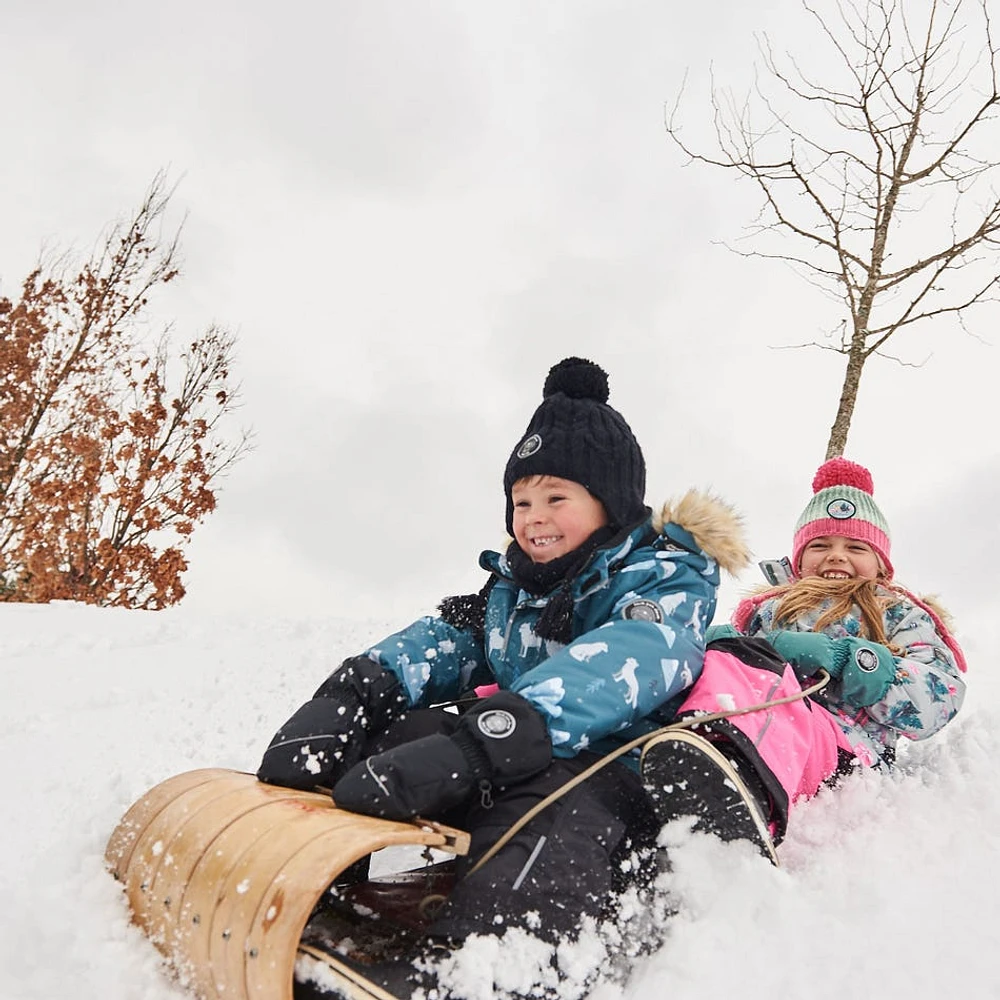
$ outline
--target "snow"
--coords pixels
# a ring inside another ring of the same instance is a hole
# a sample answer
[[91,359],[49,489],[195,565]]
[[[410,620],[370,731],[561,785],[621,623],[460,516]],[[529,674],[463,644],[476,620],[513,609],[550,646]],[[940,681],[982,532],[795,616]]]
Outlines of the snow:
[[[164,973],[154,948],[128,922],[122,891],[102,867],[106,841],[127,807],[153,785],[180,771],[213,765],[252,771],[273,731],[339,661],[406,622],[270,617],[265,607],[217,614],[182,607],[159,613],[120,611],[61,603],[47,606],[0,604],[0,744],[6,775],[0,859],[0,997],[4,1000],[179,1000],[187,995]],[[994,878],[1000,864],[1000,797],[995,779],[1000,718],[986,641],[993,623],[976,631],[960,621],[970,668],[970,695],[962,715],[933,741],[908,746],[896,775],[856,777],[799,809],[775,869],[744,845],[723,845],[675,827],[666,831],[675,867],[664,887],[679,910],[659,951],[639,961],[627,986],[598,986],[593,999],[690,1000],[737,994],[745,1000],[876,996],[882,1000],[913,1000],[950,995],[961,982],[966,998],[1000,997],[1000,976],[994,943],[999,913]],[[511,983],[530,962],[538,944],[523,936],[504,945],[483,941],[455,966],[454,975],[477,1000],[490,996],[491,970]],[[563,950],[585,967],[590,959],[586,942]]]

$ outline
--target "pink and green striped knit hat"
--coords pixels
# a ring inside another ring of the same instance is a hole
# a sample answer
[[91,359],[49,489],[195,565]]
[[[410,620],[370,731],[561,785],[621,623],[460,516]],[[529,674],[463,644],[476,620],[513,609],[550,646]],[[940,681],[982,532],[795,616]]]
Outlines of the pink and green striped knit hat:
[[841,536],[862,541],[870,545],[884,564],[886,578],[891,579],[894,571],[890,558],[891,545],[888,526],[885,517],[873,500],[873,481],[870,472],[861,465],[839,457],[826,461],[817,471],[812,484],[814,495],[797,521],[793,541],[792,566],[797,574],[804,548],[812,539],[823,536]]

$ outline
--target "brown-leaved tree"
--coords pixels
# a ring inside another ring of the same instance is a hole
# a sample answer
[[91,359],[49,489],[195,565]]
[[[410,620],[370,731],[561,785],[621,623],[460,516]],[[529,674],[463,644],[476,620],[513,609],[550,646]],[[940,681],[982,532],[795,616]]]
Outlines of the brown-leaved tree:
[[215,508],[219,478],[248,450],[248,432],[225,437],[222,422],[237,404],[238,390],[229,383],[235,340],[218,326],[210,326],[182,352],[172,349],[168,328],[153,345],[145,345],[143,322],[151,293],[178,276],[178,234],[164,239],[161,230],[172,191],[159,173],[132,218],[112,226],[92,256],[81,266],[62,261],[37,267],[24,281],[18,300],[0,298],[0,600],[30,602],[65,599],[110,606],[161,610],[184,596],[185,545],[196,525]]
[[716,149],[709,152],[696,149],[683,136],[676,105],[667,122],[667,133],[692,160],[726,168],[755,185],[761,198],[760,215],[747,234],[752,248],[746,255],[787,261],[842,305],[844,318],[823,342],[804,344],[838,352],[845,357],[844,380],[825,455],[843,455],[865,363],[898,334],[934,319],[947,334],[949,317],[961,329],[971,309],[997,301],[1000,284],[1000,94],[998,90],[998,49],[991,29],[989,0],[850,0],[811,3],[802,3],[818,29],[817,40],[779,58],[765,35],[759,44],[764,69],[752,94],[742,101],[712,86]]

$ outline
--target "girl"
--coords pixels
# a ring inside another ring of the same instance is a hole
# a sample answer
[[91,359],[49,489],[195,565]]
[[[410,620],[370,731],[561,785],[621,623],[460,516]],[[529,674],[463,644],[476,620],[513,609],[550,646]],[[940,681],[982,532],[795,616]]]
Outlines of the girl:
[[741,601],[732,617],[733,628],[712,629],[710,639],[736,632],[767,639],[804,682],[822,668],[830,672],[831,682],[813,700],[833,715],[839,730],[841,749],[864,765],[892,764],[899,736],[918,741],[934,735],[958,713],[965,695],[965,658],[951,633],[943,610],[894,582],[887,522],[873,499],[873,481],[868,469],[840,457],[822,464],[813,481],[814,495],[796,523],[791,563],[798,579]]

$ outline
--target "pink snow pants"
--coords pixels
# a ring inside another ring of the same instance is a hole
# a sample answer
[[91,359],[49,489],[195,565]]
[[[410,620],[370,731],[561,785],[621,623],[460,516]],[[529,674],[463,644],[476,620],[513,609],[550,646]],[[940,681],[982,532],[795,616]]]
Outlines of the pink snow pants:
[[[789,803],[801,798],[813,796],[838,767],[838,747],[851,754],[851,746],[829,712],[802,698],[791,702],[728,718],[728,723],[741,731],[750,741],[767,767],[787,794]],[[801,687],[791,667],[787,663],[781,676],[771,670],[750,666],[731,653],[709,648],[705,656],[703,670],[678,712],[678,716],[734,710],[781,699],[801,692]]]

